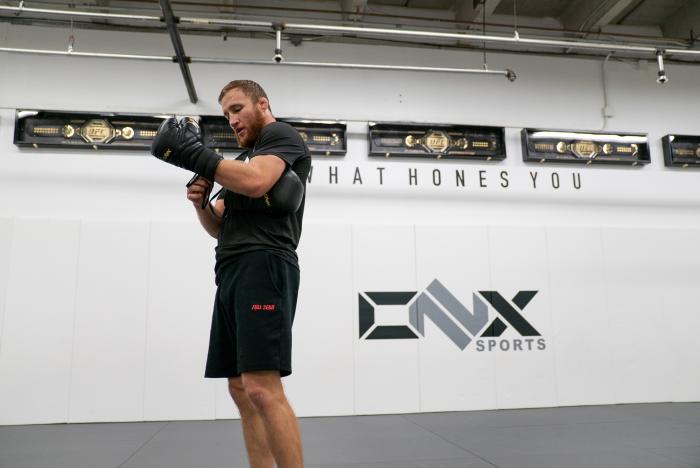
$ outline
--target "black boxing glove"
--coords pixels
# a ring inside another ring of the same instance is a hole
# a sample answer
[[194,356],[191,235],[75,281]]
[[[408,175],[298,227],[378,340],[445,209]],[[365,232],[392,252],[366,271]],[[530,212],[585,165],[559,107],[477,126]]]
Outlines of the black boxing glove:
[[288,166],[279,179],[271,189],[263,196],[266,207],[279,211],[290,213],[294,213],[299,209],[304,195],[304,186],[297,174]]
[[193,119],[186,117],[179,122],[172,116],[161,123],[151,145],[151,154],[159,159],[174,165],[191,171],[213,182],[216,170],[223,157],[214,151],[207,148],[201,143],[201,132],[198,124]]

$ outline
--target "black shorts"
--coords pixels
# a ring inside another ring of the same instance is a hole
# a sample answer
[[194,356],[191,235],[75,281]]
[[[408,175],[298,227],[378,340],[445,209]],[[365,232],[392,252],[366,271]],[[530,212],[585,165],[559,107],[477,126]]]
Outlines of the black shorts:
[[294,318],[299,284],[299,270],[293,265],[270,252],[260,250],[239,255],[218,272],[217,282],[218,286],[215,299],[205,377],[212,378],[235,377],[249,371],[278,370],[283,377],[291,374],[292,323]]

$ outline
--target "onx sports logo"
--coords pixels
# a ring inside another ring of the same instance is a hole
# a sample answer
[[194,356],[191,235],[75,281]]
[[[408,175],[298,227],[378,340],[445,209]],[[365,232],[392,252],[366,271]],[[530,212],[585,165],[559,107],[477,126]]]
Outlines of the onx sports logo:
[[[358,294],[359,306],[359,338],[369,340],[406,339],[417,339],[425,336],[425,321],[426,317],[434,323],[446,337],[463,351],[475,339],[475,351],[522,351],[545,350],[546,342],[541,335],[523,316],[523,311],[538,291],[520,291],[509,301],[496,291],[479,291],[473,294],[473,303],[472,312],[468,309],[436,279],[422,292],[362,292]],[[408,316],[408,323],[401,325],[380,325],[374,322],[377,308],[403,306]],[[503,333],[511,327],[521,338],[502,338]],[[489,322],[489,304],[495,310],[496,316]]]

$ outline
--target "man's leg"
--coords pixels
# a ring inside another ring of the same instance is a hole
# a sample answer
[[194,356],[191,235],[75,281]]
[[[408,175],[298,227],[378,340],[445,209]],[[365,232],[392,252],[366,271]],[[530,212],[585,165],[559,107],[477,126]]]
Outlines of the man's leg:
[[261,417],[267,434],[269,447],[279,468],[303,468],[303,463],[301,443],[298,425],[295,415],[286,398],[278,371],[257,371],[243,373],[242,380],[245,391],[250,400],[257,410]]
[[240,377],[228,378],[228,385],[229,391],[240,413],[244,437],[249,463],[251,468],[274,468],[274,460],[267,441],[267,435],[263,421],[260,415],[248,396],[245,391]]

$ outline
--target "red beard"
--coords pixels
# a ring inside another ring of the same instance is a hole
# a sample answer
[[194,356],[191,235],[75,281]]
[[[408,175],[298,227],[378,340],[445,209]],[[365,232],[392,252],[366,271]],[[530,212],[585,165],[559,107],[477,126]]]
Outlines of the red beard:
[[243,139],[239,139],[237,134],[236,135],[239,145],[244,148],[248,148],[252,147],[255,141],[257,140],[264,125],[264,118],[263,114],[260,110],[256,109],[255,112],[255,117],[248,125],[245,129],[245,134]]

